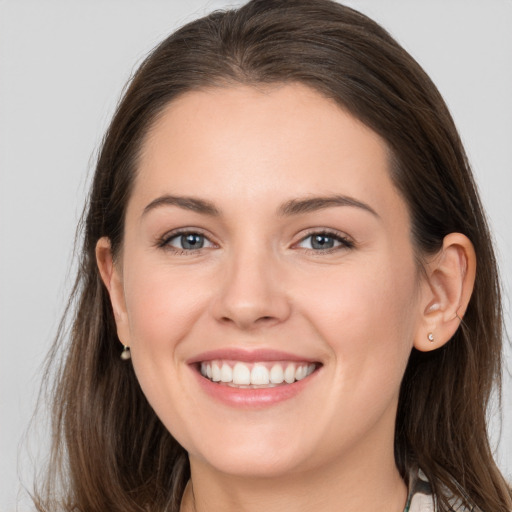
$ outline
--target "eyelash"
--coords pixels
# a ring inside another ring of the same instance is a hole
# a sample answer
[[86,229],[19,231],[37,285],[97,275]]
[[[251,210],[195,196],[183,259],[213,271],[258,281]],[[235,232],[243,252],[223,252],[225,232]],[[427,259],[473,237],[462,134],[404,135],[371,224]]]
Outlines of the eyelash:
[[181,236],[192,235],[197,235],[202,237],[206,240],[208,240],[211,244],[216,245],[210,241],[208,237],[198,229],[181,229],[165,234],[162,238],[157,241],[157,247],[171,252],[175,254],[180,256],[184,255],[188,256],[191,255],[195,255],[202,251],[204,247],[197,249],[181,249],[174,247],[170,244],[171,241]]
[[[353,249],[355,246],[354,242],[347,237],[340,234],[339,232],[324,229],[322,230],[312,230],[302,237],[294,246],[297,246],[313,236],[322,236],[330,238],[341,245],[326,249],[313,249],[303,248],[305,252],[316,256],[321,255],[330,254],[342,250]],[[216,245],[206,235],[199,230],[184,229],[168,233],[158,240],[156,244],[158,248],[170,251],[177,255],[194,255],[199,253],[208,248],[202,247],[198,249],[180,249],[169,245],[171,241],[181,236],[192,235],[197,235],[203,238],[213,245]]]
[[354,242],[349,238],[334,230],[323,229],[321,230],[312,230],[302,237],[298,243],[294,244],[295,246],[314,236],[322,236],[332,238],[335,242],[339,242],[340,245],[327,249],[304,249],[307,254],[311,254],[317,256],[334,253],[342,250],[353,249],[355,246]]

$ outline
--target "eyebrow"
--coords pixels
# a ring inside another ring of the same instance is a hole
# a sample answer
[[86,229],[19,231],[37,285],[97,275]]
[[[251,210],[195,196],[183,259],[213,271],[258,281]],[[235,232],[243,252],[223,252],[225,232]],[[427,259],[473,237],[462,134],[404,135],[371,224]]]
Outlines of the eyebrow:
[[339,206],[349,206],[359,208],[369,212],[374,216],[379,217],[376,211],[367,204],[348,196],[342,195],[331,195],[333,196],[314,197],[299,199],[293,199],[288,201],[278,208],[278,214],[282,216],[289,216],[307,213],[327,208]]
[[146,215],[150,211],[163,206],[175,206],[202,214],[212,216],[220,216],[220,212],[212,202],[198,198],[183,196],[164,195],[159,197],[151,202],[145,207],[142,216]]
[[[301,199],[292,199],[282,204],[277,210],[278,216],[292,216],[312,212],[331,207],[348,206],[359,208],[369,212],[374,216],[379,217],[376,211],[367,204],[348,196],[342,195],[330,195],[332,196],[308,197]],[[177,206],[183,209],[210,216],[220,216],[221,212],[213,203],[207,200],[186,196],[163,195],[150,202],[144,209],[142,216],[155,209],[164,206]]]

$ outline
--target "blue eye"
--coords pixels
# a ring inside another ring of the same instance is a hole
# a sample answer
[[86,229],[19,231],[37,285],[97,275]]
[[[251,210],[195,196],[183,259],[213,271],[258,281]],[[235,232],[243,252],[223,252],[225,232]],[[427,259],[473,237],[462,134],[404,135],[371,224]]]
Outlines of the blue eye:
[[341,236],[328,233],[323,233],[313,233],[301,240],[298,246],[307,249],[317,251],[326,251],[343,247],[348,248],[353,247],[353,243],[349,240]]
[[179,233],[169,237],[162,241],[162,246],[184,251],[190,251],[199,250],[206,247],[212,247],[213,245],[204,235],[194,232],[187,232],[185,233]]

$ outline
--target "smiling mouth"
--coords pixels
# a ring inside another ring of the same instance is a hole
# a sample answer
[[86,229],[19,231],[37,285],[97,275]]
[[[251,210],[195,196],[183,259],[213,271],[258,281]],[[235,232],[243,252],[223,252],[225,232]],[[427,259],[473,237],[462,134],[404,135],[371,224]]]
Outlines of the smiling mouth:
[[319,364],[303,362],[287,362],[283,361],[279,362],[256,362],[252,363],[228,360],[212,360],[200,362],[199,368],[201,375],[212,382],[232,387],[253,389],[258,388],[268,388],[278,386],[290,385],[307,377],[313,373],[319,366]]

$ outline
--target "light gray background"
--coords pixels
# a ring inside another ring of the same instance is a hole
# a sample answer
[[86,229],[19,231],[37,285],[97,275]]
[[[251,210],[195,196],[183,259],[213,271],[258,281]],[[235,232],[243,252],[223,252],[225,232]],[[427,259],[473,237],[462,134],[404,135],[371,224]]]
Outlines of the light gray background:
[[[125,81],[147,52],[174,28],[214,9],[230,5],[223,1],[187,0],[109,0],[0,0],[0,421],[0,512],[9,511],[30,509],[20,488],[18,472],[29,486],[33,469],[22,439],[35,405],[43,359],[53,339],[71,282],[69,274],[75,225],[79,216],[97,148]],[[418,60],[438,85],[454,116],[471,159],[496,238],[505,288],[506,321],[511,331],[512,250],[511,207],[512,167],[512,0],[355,0],[348,2],[382,23]],[[496,456],[507,477],[512,480],[512,380],[506,375],[502,435]],[[490,425],[494,438],[498,440],[496,417]],[[48,442],[42,434],[35,444]],[[512,352],[505,354],[511,368]]]

